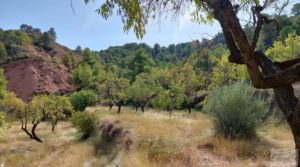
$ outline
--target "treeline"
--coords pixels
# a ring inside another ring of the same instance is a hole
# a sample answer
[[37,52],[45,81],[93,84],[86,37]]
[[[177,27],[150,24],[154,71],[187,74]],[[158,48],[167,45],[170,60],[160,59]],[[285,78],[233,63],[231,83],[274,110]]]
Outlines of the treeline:
[[74,83],[78,88],[79,92],[85,92],[88,90],[95,93],[89,96],[97,96],[102,103],[111,107],[116,105],[119,113],[123,105],[131,105],[144,111],[146,106],[166,110],[171,112],[178,109],[186,109],[190,111],[195,108],[202,108],[198,103],[202,101],[206,95],[206,90],[210,89],[213,87],[243,79],[247,79],[247,74],[244,66],[232,65],[227,61],[228,52],[224,45],[218,44],[209,49],[207,48],[195,51],[187,58],[168,64],[167,66],[156,63],[153,55],[141,48],[130,51],[130,54],[119,59],[123,64],[117,64],[103,61],[102,53],[94,52],[88,49],[82,51],[83,58],[73,72],[73,77]]
[[[122,105],[131,105],[144,111],[146,106],[172,111],[178,109],[183,110],[200,109],[201,105],[199,103],[206,94],[205,92],[219,86],[228,85],[241,80],[248,80],[248,76],[245,67],[229,63],[227,59],[229,52],[224,44],[225,43],[223,34],[219,33],[212,40],[204,39],[201,41],[196,41],[174,45],[170,45],[166,47],[156,44],[152,47],[145,44],[130,43],[122,46],[112,47],[98,52],[96,51],[76,49],[77,52],[82,52],[83,58],[74,70],[73,75],[74,83],[78,88],[78,90],[90,90],[96,94],[101,102],[111,107],[118,106],[120,112]],[[299,50],[300,46],[299,33],[299,5],[295,3],[291,16],[283,15],[278,17],[279,23],[278,31],[268,31],[272,27],[264,26],[259,41],[259,47],[264,49],[269,57],[277,61],[283,60],[289,58],[300,57]],[[251,26],[245,25],[245,29],[250,40],[253,34]]]
[[27,58],[31,56],[30,52],[26,48],[26,46],[31,45],[33,45],[42,48],[47,51],[51,51],[54,48],[56,39],[56,33],[54,29],[55,28],[50,28],[48,31],[44,32],[37,28],[33,28],[32,26],[24,24],[22,24],[18,30],[2,30],[0,27],[0,63],[5,63],[17,60],[18,59]]
[[192,42],[181,43],[177,44],[172,44],[166,47],[165,46],[161,46],[157,43],[152,47],[144,43],[139,44],[135,43],[129,43],[122,46],[118,46],[110,47],[108,49],[98,52],[103,62],[116,64],[120,66],[124,66],[126,60],[122,59],[141,49],[143,49],[145,53],[152,57],[154,62],[157,64],[161,65],[165,65],[168,63],[173,63],[179,60],[181,60],[189,56],[195,51],[202,48],[206,43],[208,41],[207,39],[203,39],[201,43],[198,39]]

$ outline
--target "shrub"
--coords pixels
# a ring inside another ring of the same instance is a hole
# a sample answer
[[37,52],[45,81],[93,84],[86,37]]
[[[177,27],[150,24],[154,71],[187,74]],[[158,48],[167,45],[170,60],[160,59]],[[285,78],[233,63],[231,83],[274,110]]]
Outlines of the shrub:
[[257,126],[261,121],[264,115],[268,108],[265,102],[261,99],[254,96],[254,92],[251,86],[243,82],[238,82],[229,86],[218,87],[211,92],[208,97],[208,100],[205,106],[205,110],[211,114],[214,126],[216,133],[224,136],[230,138],[250,138],[255,136]]
[[70,97],[71,102],[74,108],[74,110],[84,111],[87,106],[91,106],[96,104],[98,102],[99,98],[99,97],[94,91],[88,90],[81,90],[81,91],[73,93]]
[[63,54],[62,60],[63,64],[68,68],[73,68],[73,67],[75,63],[75,59],[73,54],[72,53],[68,53],[64,55]]
[[74,69],[73,74],[73,80],[74,84],[80,88],[85,88],[91,85],[91,84],[93,80],[93,71],[91,67],[87,64],[82,64],[84,65],[80,65]]
[[94,131],[96,124],[96,118],[93,114],[86,112],[77,112],[75,113],[74,113],[71,120],[73,125],[78,129],[79,133],[83,134],[82,135],[81,137],[84,139],[86,139],[90,137]]
[[6,82],[7,84],[6,79],[4,75],[4,71],[1,67],[0,69],[0,99],[4,98],[4,97],[6,93]]

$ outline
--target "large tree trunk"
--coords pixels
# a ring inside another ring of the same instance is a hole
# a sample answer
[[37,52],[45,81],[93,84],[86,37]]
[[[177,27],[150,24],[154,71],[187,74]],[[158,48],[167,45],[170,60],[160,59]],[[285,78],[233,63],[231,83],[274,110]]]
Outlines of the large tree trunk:
[[292,131],[294,139],[296,152],[296,157],[297,167],[300,167],[300,155],[299,157],[300,153],[299,155],[300,151],[300,127],[299,129],[300,125],[300,121],[298,120],[293,122],[294,125],[289,125],[292,127]]
[[[294,89],[291,83],[286,85],[282,85],[281,87],[275,88],[273,89],[276,101],[279,107],[284,114],[287,121],[291,129],[293,136],[295,144],[296,154],[297,160],[296,158],[297,165],[298,167],[300,166],[299,162],[300,162],[299,156],[300,144],[300,106],[298,98],[295,96]],[[257,59],[258,65],[262,68],[262,72],[264,75],[268,75],[273,73],[277,73],[282,70],[282,69],[265,56],[263,53],[260,53],[256,52]]]
[[[295,96],[294,91],[292,84],[293,81],[299,80],[299,73],[297,68],[298,66],[294,68],[294,71],[287,71],[283,72],[284,67],[274,63],[266,57],[263,53],[255,51],[255,45],[253,46],[257,41],[252,41],[252,45],[251,47],[246,36],[240,24],[232,5],[230,0],[217,0],[213,1],[209,0],[203,0],[207,5],[207,6],[213,10],[213,15],[219,22],[222,28],[226,41],[228,47],[231,53],[229,57],[229,61],[239,64],[245,64],[251,79],[254,86],[258,88],[273,88],[276,101],[278,105],[284,114],[291,129],[294,138],[296,153],[297,151],[297,166],[300,167],[300,159],[298,155],[300,147],[300,105],[298,100]],[[267,79],[267,77],[271,76],[273,75],[272,79]],[[285,80],[285,75],[289,75],[292,77],[288,77],[287,76]],[[260,28],[257,24],[256,30]],[[262,70],[262,73],[259,69],[259,66]],[[255,39],[258,39],[257,35]]]
[[298,99],[295,97],[294,92],[292,85],[288,85],[288,86],[280,88],[275,88],[274,91],[275,97],[278,105],[283,112],[291,129],[293,136],[295,145],[296,153],[296,157],[297,167],[300,167],[300,161],[299,157],[300,145],[300,108]]

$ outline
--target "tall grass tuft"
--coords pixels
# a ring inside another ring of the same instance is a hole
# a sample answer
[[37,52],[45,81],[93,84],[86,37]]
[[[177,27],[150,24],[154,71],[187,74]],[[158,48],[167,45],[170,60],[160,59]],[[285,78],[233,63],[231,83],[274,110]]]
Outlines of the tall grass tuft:
[[256,133],[256,129],[262,119],[268,108],[265,101],[259,98],[254,96],[254,91],[251,86],[244,82],[238,82],[228,86],[218,87],[213,90],[208,96],[208,100],[205,106],[205,110],[209,112],[212,118],[213,124],[217,134],[221,135],[227,138],[251,138],[255,137]]
[[3,127],[5,124],[5,113],[0,111],[0,127]]

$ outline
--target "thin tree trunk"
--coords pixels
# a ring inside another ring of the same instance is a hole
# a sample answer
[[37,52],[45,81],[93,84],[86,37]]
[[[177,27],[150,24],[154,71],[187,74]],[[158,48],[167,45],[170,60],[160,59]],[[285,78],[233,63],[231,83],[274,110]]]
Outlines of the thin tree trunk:
[[33,139],[33,137],[31,133],[27,130],[28,116],[28,114],[26,110],[25,113],[25,123],[23,117],[22,119],[21,123],[22,121],[22,125],[21,129],[32,139]]
[[189,106],[188,111],[189,109],[189,114],[191,114],[191,108]]
[[54,132],[56,126],[58,121],[58,118],[53,119],[55,118],[53,118],[51,122],[52,122],[52,132]]
[[142,107],[141,105],[141,109],[144,114],[144,106],[145,108],[144,104]]
[[121,110],[121,105],[118,105],[118,109],[117,113],[120,114]]
[[109,104],[109,109],[111,112],[113,105],[113,104]]
[[31,133],[29,133],[29,131],[27,129],[27,120],[25,120],[25,124],[23,120],[22,119],[22,125],[21,129],[32,139],[33,139],[33,135],[32,137]]
[[35,133],[35,131],[37,127],[37,125],[41,122],[36,122],[35,124],[33,120],[33,125],[31,133],[33,137],[33,139],[37,141],[38,142],[43,142]]
[[169,116],[171,119],[172,114],[172,110],[170,110],[169,112]]

